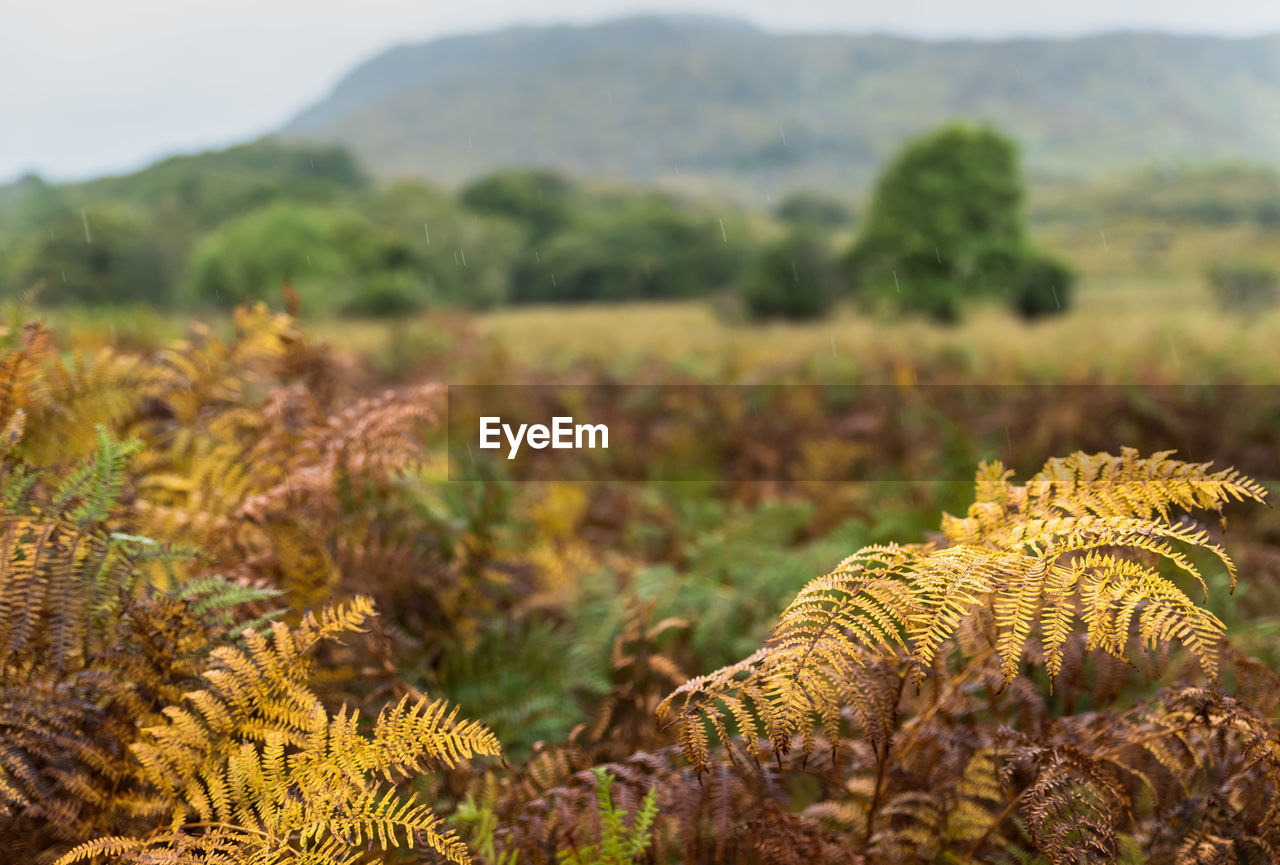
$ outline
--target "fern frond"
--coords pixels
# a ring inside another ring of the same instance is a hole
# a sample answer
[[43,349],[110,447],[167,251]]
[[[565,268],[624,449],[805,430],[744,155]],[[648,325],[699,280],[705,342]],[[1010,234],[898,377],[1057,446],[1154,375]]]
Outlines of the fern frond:
[[1212,473],[1206,465],[1177,462],[1166,452],[1144,459],[1128,448],[1120,456],[1076,454],[1050,463],[1025,486],[1014,486],[998,463],[978,469],[975,502],[964,520],[945,516],[943,526],[951,547],[866,547],[803,589],[785,612],[762,650],[738,664],[692,680],[674,691],[657,709],[660,722],[674,722],[689,759],[700,769],[707,768],[708,730],[729,746],[736,731],[749,754],[762,736],[781,754],[794,736],[820,726],[835,741],[840,710],[849,707],[867,731],[891,729],[899,695],[880,686],[869,689],[864,670],[869,661],[905,661],[918,690],[936,663],[942,645],[958,636],[964,623],[991,609],[1002,688],[1018,677],[1037,630],[1051,684],[1062,668],[1063,649],[1078,617],[1087,625],[1087,645],[1127,661],[1126,647],[1133,632],[1149,647],[1177,642],[1187,649],[1211,678],[1218,674],[1218,647],[1225,630],[1220,619],[1197,604],[1147,560],[1160,558],[1203,586],[1205,582],[1183,548],[1197,548],[1217,555],[1234,579],[1233,563],[1202,529],[1169,520],[1173,507],[1220,508],[1229,501],[1265,498],[1261,485],[1231,469]]
[[414,797],[401,797],[393,786],[402,779],[437,765],[451,767],[476,755],[501,755],[499,742],[482,724],[458,719],[458,709],[442,701],[406,698],[382,711],[369,734],[362,733],[358,713],[344,709],[331,717],[306,682],[312,669],[308,654],[321,640],[335,640],[362,627],[374,611],[367,597],[307,614],[295,628],[275,622],[269,634],[247,631],[244,648],[222,646],[211,653],[212,666],[203,674],[209,687],[186,694],[185,704],[165,709],[166,723],[149,728],[133,749],[149,781],[176,802],[170,829],[178,835],[207,822],[238,827],[245,850],[268,857],[327,851],[342,860],[353,858],[367,843],[387,848],[424,842],[451,862],[469,862],[466,846],[431,808]]

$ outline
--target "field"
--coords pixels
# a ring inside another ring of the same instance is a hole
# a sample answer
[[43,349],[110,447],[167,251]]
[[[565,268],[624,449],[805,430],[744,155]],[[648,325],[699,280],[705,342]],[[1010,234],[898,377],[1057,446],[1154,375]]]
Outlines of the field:
[[[1213,230],[1195,226],[1176,233],[1167,251],[1144,254],[1143,240],[1161,229],[1149,223],[1121,224],[1100,229],[1107,237],[1078,225],[1042,229],[1036,240],[1073,263],[1082,273],[1077,299],[1066,314],[1028,326],[994,304],[973,310],[958,326],[937,325],[921,320],[883,320],[846,307],[823,322],[752,325],[725,319],[711,302],[685,302],[506,309],[475,317],[473,331],[519,365],[544,371],[569,370],[582,360],[624,372],[657,364],[715,382],[802,369],[820,381],[857,380],[888,360],[908,366],[934,358],[952,365],[955,375],[977,382],[1016,381],[1029,377],[1046,382],[1091,380],[1268,383],[1275,380],[1278,363],[1271,350],[1280,309],[1246,317],[1223,315],[1212,299],[1204,274],[1212,262],[1242,255],[1280,260],[1280,232],[1249,227]],[[391,328],[381,323],[318,323],[316,333],[363,352],[375,353],[394,342]]]
[[[1104,186],[1036,190],[1001,254],[1066,261],[1078,277],[1070,307],[1028,321],[998,282],[958,252],[946,278],[975,289],[948,324],[845,282],[805,319],[753,320],[746,290],[791,218],[600,189],[537,174],[500,174],[454,197],[421,185],[374,188],[341,152],[329,153],[323,178],[298,153],[256,146],[165,163],[133,177],[58,190],[31,181],[0,196],[0,218],[27,233],[5,272],[19,286],[0,329],[0,808],[0,862],[269,863],[481,862],[487,865],[686,863],[1266,863],[1280,850],[1280,529],[1268,501],[1278,489],[1280,305],[1224,306],[1206,274],[1222,263],[1280,269],[1269,173],[1218,169],[1174,185],[1147,175]],[[568,414],[609,427],[610,447],[551,459],[478,456],[474,414],[537,422]],[[848,259],[875,217],[809,200],[840,225],[800,224],[815,270]],[[116,302],[134,274],[150,275],[152,306]],[[93,195],[97,241],[66,202]],[[183,210],[200,182],[216,193]]]
[[[727,317],[712,300],[507,308],[473,315],[427,315],[390,322],[384,319],[321,319],[307,326],[316,336],[390,366],[410,365],[447,350],[457,329],[521,367],[550,375],[584,362],[622,372],[657,366],[710,381],[730,382],[763,374],[801,371],[819,381],[859,380],[888,360],[907,366],[934,360],[952,365],[955,374],[977,382],[1098,380],[1269,383],[1275,380],[1277,363],[1271,350],[1280,309],[1245,315],[1223,314],[1213,300],[1204,273],[1213,262],[1241,257],[1280,264],[1280,231],[1250,226],[1169,228],[1165,222],[1100,220],[1097,230],[1078,223],[1041,226],[1035,241],[1074,264],[1081,274],[1076,300],[1065,314],[1028,326],[994,304],[974,307],[958,325],[937,325],[924,320],[879,317],[845,306],[820,322],[753,324]],[[88,347],[125,343],[151,344],[182,335],[189,317],[138,308],[110,310],[50,310],[42,316],[77,345]],[[1163,250],[1151,250],[1153,236],[1167,236]]]

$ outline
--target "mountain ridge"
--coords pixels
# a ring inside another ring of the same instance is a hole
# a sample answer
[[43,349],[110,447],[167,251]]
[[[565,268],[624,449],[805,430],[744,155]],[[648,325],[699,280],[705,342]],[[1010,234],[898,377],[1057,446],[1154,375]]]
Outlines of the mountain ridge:
[[881,34],[774,34],[733,19],[633,16],[592,25],[523,26],[393,47],[355,67],[326,98],[299,113],[277,134],[283,139],[319,140],[347,145],[380,176],[415,175],[452,185],[508,164],[540,165],[583,176],[727,191],[747,198],[779,194],[792,187],[865,191],[878,168],[907,137],[956,119],[995,124],[1020,141],[1029,173],[1037,179],[1084,179],[1153,164],[1240,160],[1280,166],[1280,125],[1265,118],[1280,116],[1280,35],[1242,38],[1128,31],[1056,39],[928,40]]

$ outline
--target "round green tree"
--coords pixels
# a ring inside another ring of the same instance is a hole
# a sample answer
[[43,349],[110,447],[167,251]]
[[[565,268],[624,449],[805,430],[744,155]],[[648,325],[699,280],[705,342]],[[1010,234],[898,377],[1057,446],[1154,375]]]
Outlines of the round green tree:
[[[955,320],[965,299],[984,296],[1001,297],[1023,315],[1039,315],[1065,308],[1066,287],[1058,290],[1061,307],[1047,301],[1055,290],[1045,281],[1047,269],[1060,267],[1035,253],[1027,240],[1023,210],[1025,192],[1015,143],[992,129],[952,125],[908,143],[878,179],[868,220],[847,260],[852,280],[862,293],[883,298],[899,310],[925,313],[942,322]],[[1063,282],[1065,268],[1050,278]]]

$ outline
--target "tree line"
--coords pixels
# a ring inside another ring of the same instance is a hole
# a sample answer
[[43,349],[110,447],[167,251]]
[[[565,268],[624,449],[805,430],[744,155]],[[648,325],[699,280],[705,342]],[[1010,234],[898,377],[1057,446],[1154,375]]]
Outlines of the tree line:
[[954,124],[910,142],[884,170],[861,221],[839,198],[803,191],[785,197],[768,215],[644,189],[591,186],[537,168],[508,169],[477,179],[454,194],[415,180],[375,184],[349,154],[335,147],[290,147],[267,140],[211,153],[171,158],[134,175],[58,186],[31,175],[0,189],[0,284],[12,295],[32,291],[38,302],[50,305],[146,304],[177,312],[230,308],[246,301],[296,292],[308,316],[398,316],[438,307],[482,309],[508,304],[728,298],[727,307],[753,318],[811,319],[824,316],[840,301],[954,322],[968,299],[997,298],[1028,319],[1067,308],[1074,276],[1067,266],[1034,250],[1027,237],[1023,185],[1015,143],[994,130]]

